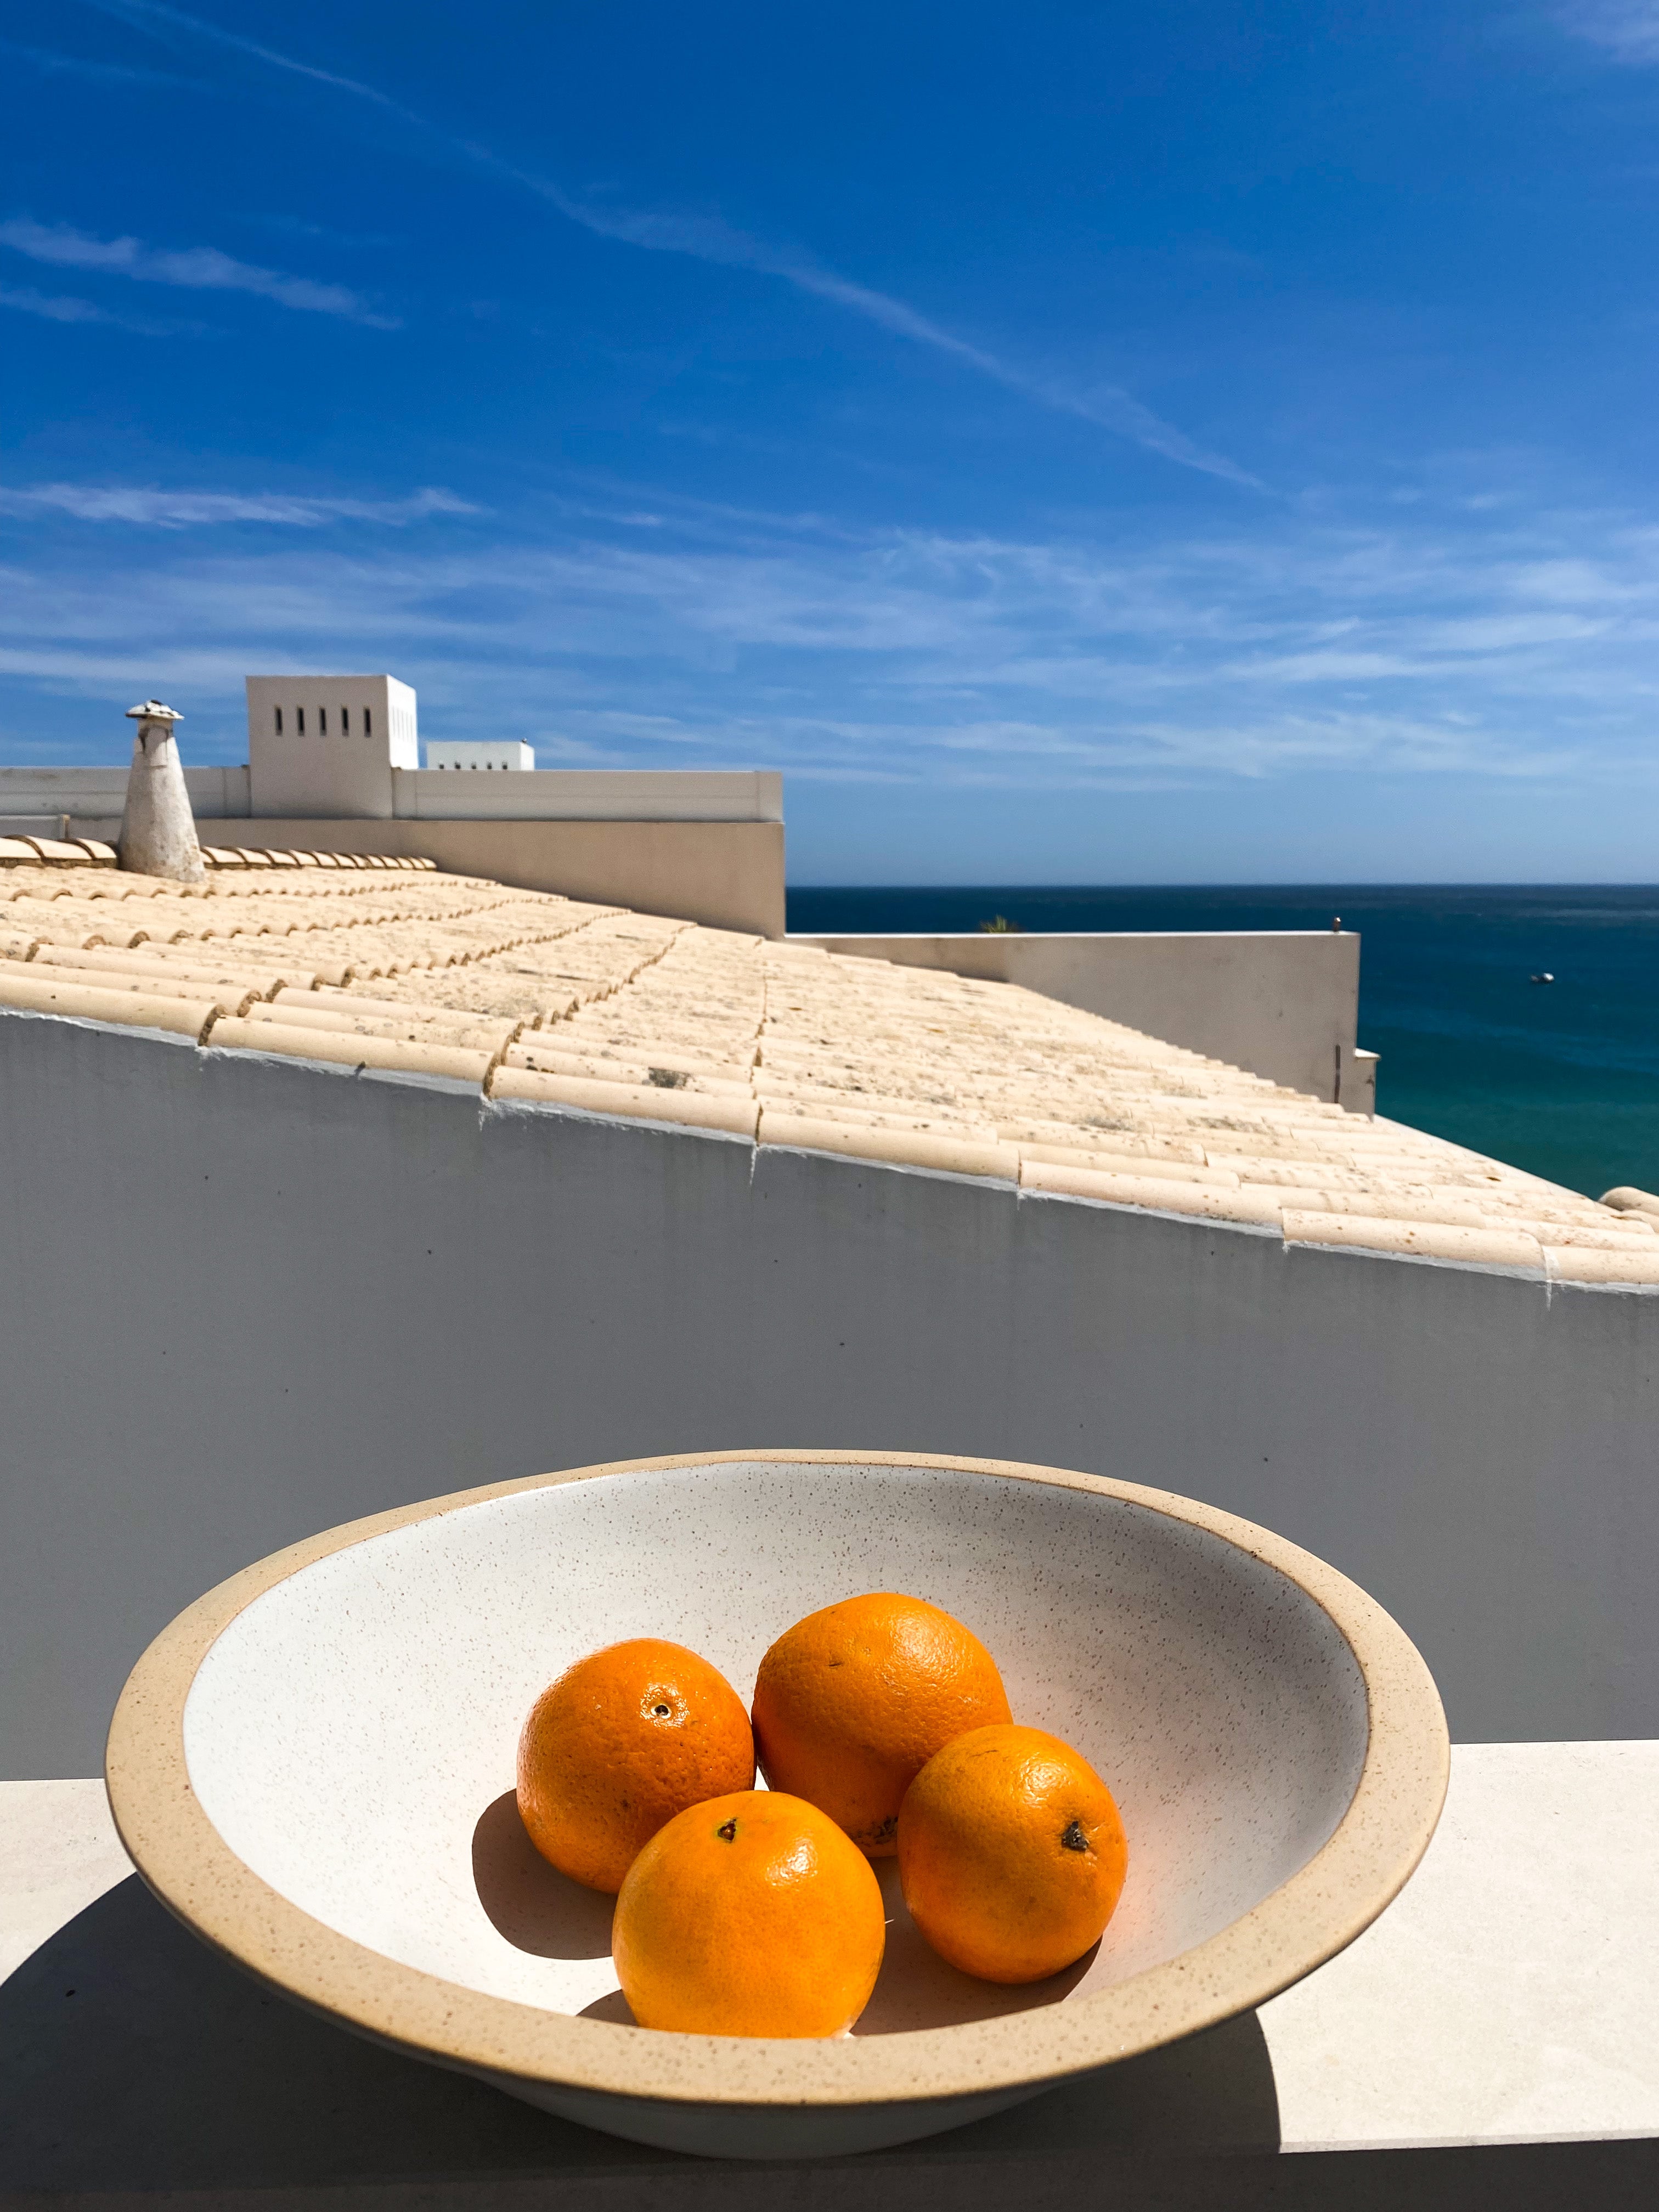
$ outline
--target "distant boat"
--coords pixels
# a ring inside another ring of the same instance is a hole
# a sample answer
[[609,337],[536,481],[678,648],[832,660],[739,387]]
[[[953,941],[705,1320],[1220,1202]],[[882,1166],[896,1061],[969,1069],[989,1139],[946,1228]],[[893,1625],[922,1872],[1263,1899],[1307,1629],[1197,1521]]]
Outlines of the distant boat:
[[1555,980],[1554,973],[1548,971],[1544,971],[1532,975],[1528,980],[1534,985],[1541,985],[1553,984]]

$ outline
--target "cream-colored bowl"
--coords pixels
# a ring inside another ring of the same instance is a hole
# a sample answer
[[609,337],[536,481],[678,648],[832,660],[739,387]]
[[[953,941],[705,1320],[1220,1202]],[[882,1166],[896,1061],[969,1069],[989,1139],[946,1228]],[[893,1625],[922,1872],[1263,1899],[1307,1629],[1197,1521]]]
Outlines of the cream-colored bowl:
[[[1256,1527],[1184,1498],[1074,1473],[929,1456],[766,1452],[639,1462],[477,1489],[337,1528],[250,1567],[183,1613],[139,1661],[112,1723],[106,1781],[121,1837],[151,1888],[202,1937],[289,1996],[355,2030],[614,2134],[699,2154],[765,2156],[851,2152],[939,2131],[1252,2008],[1340,1950],[1389,1904],[1425,1850],[1444,1796],[1448,1738],[1434,1686],[1413,1645],[1377,1606],[1333,1569]],[[888,1863],[889,1953],[874,1999],[853,2036],[830,2042],[690,2037],[634,2027],[619,1996],[609,1953],[610,1902],[562,1880],[528,1848],[511,1799],[518,1729],[538,1690],[579,1655],[632,1635],[682,1640],[723,1669],[745,1698],[767,1644],[807,1611],[873,1589],[921,1595],[965,1620],[999,1659],[1016,1717],[1060,1735],[1091,1759],[1117,1795],[1131,1845],[1125,1895],[1097,1952],[1053,1981],[1015,1990],[973,1981],[938,1960],[908,1923]]]

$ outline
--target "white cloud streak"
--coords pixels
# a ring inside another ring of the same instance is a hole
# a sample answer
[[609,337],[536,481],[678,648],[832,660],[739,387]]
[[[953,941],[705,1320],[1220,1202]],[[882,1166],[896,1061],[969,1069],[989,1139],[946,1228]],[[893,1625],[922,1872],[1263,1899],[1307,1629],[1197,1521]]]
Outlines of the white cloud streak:
[[0,244],[41,264],[119,276],[135,281],[191,289],[240,292],[261,296],[292,310],[330,314],[380,330],[398,327],[395,319],[375,313],[357,295],[341,285],[323,283],[237,260],[214,247],[155,248],[130,236],[102,240],[64,224],[45,225],[25,216],[0,221]]
[[960,362],[978,374],[1055,411],[1070,414],[1127,438],[1179,464],[1258,491],[1261,481],[1223,456],[1209,453],[1117,386],[1103,382],[1083,387],[1062,377],[1028,371],[956,335],[899,299],[853,282],[822,267],[807,255],[769,244],[712,217],[612,210],[575,200],[544,179],[499,162],[483,149],[471,148],[477,159],[514,177],[571,220],[601,236],[649,251],[673,253],[779,277],[805,294],[824,300],[901,337]]
[[189,82],[171,73],[100,61],[39,49],[0,37],[0,53],[13,57],[48,75],[68,75],[88,82],[125,88],[136,83],[177,88]]
[[[1205,787],[1301,773],[1453,775],[1650,791],[1659,781],[1650,733],[1659,709],[1659,525],[1562,514],[1518,528],[1419,523],[1385,529],[1280,520],[1271,537],[1189,536],[1128,544],[848,530],[808,519],[659,513],[647,538],[590,491],[584,511],[486,544],[339,534],[288,552],[267,539],[198,553],[189,538],[136,562],[119,538],[52,537],[43,507],[0,591],[0,664],[15,701],[64,693],[111,708],[137,668],[175,688],[204,735],[220,715],[234,753],[240,678],[246,666],[366,660],[404,672],[448,730],[529,738],[547,758],[629,765],[781,765],[796,778],[1038,790]],[[107,495],[95,489],[61,511],[77,515]]]
[[416,123],[423,120],[388,95],[370,85],[293,58],[253,40],[162,3],[162,0],[89,0],[90,6],[151,32],[171,29],[228,51],[234,51],[268,66],[356,96]]
[[169,529],[246,522],[313,530],[341,520],[359,520],[396,526],[439,515],[474,515],[481,510],[441,488],[423,488],[404,500],[376,501],[344,497],[167,490],[153,488],[59,483],[15,489],[0,488],[0,514],[19,516],[54,513],[94,524],[109,522]]
[[72,295],[45,295],[31,287],[18,287],[0,283],[0,306],[64,325],[101,324],[149,336],[168,335],[175,325],[116,315],[86,300]]
[[1565,0],[1550,11],[1561,28],[1600,47],[1626,65],[1643,66],[1659,64],[1659,0]]
[[960,337],[904,301],[825,269],[810,254],[757,239],[716,217],[617,209],[582,201],[478,143],[453,137],[374,86],[315,67],[154,0],[94,0],[94,3],[131,23],[186,33],[372,104],[491,175],[520,187],[594,234],[645,251],[672,253],[773,277],[926,349],[931,349],[1046,409],[1084,420],[1182,465],[1251,490],[1262,490],[1261,480],[1224,456],[1209,451],[1115,384],[1030,369]]

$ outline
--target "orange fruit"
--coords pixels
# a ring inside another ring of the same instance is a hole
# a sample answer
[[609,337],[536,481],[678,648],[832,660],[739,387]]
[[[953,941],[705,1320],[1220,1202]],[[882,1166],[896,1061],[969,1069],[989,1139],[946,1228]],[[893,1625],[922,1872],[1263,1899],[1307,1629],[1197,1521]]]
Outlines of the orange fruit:
[[1117,1905],[1127,1872],[1127,1846],[1116,1805],[1107,1786],[1083,1757],[1059,1739],[1035,1728],[986,1726],[957,1737],[928,1761],[906,1797],[898,1821],[897,1848],[902,1896],[916,1925],[933,1948],[961,1970],[989,1981],[1017,1984],[1045,1978],[1077,1960],[1098,1939]]
[[613,1957],[623,1994],[641,2027],[729,2036],[830,2037],[849,2028],[870,1998],[884,1955],[886,1922],[879,1886],[866,1860],[836,1825],[815,1806],[781,1792],[744,1790],[697,1805],[669,1822],[640,1851],[622,1885],[613,1923]]
[[521,1819],[538,1850],[562,1871],[590,1887],[615,1893],[639,1850],[678,1813],[709,1797],[752,1785],[755,1775],[752,1734],[742,1703],[721,1674],[696,1654],[672,1642],[644,1638],[608,1646],[580,1660],[559,1676],[538,1698],[525,1724],[519,1746],[517,1796]]
[[995,1663],[971,1632],[942,1609],[913,1597],[878,1592],[843,1601],[799,1620],[771,1646],[761,1662],[754,1693],[753,1723],[760,1765],[769,1784],[818,1805],[872,1857],[891,1856],[900,1804],[913,1779],[941,1747],[966,1730],[1011,1719],[1009,1705]]

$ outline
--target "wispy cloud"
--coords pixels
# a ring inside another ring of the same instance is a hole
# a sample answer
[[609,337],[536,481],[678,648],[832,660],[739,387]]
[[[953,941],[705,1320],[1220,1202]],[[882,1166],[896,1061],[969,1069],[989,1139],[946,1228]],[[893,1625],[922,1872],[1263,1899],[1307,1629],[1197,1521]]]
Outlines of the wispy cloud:
[[148,336],[170,335],[177,325],[113,314],[91,301],[76,296],[45,295],[30,287],[15,287],[0,283],[0,306],[66,325],[98,324],[111,325]]
[[23,216],[0,222],[0,244],[42,264],[120,276],[132,280],[191,289],[241,292],[264,297],[290,309],[329,314],[380,329],[398,328],[397,320],[374,313],[358,295],[338,284],[323,283],[240,261],[213,247],[156,248],[130,236],[102,240],[64,224],[45,225]]
[[162,3],[162,0],[89,0],[89,3],[101,11],[151,30],[174,30],[257,60],[270,67],[353,94],[414,121],[422,120],[385,93],[361,82],[293,58],[256,40]]
[[83,521],[122,523],[169,529],[238,523],[258,523],[313,529],[339,520],[359,520],[398,526],[437,515],[474,515],[481,510],[441,488],[424,488],[401,500],[377,501],[337,497],[171,490],[142,487],[58,483],[17,489],[0,489],[0,514],[25,515],[56,512]]
[[[179,541],[137,564],[118,538],[105,559],[82,529],[58,538],[36,506],[23,559],[0,580],[0,666],[33,701],[58,692],[109,703],[137,666],[178,690],[199,735],[221,715],[228,747],[240,742],[236,702],[246,667],[367,659],[408,675],[436,721],[453,732],[525,736],[551,758],[624,765],[777,765],[811,781],[1035,790],[1195,788],[1309,773],[1456,775],[1633,791],[1659,783],[1650,735],[1659,705],[1659,524],[1563,512],[1502,526],[1480,519],[1376,526],[1285,515],[1249,533],[1032,540],[935,532],[855,531],[838,522],[656,501],[651,532],[638,530],[638,489],[611,501],[590,486],[562,513],[497,519],[488,542],[337,531],[299,548]],[[282,500],[197,493],[186,519],[270,519]],[[119,520],[166,519],[172,495],[114,493]],[[76,488],[66,520],[106,496]]]
[[174,87],[189,82],[172,73],[47,51],[0,37],[0,53],[23,62],[48,75],[68,75],[89,82],[122,87],[140,84]]
[[806,295],[824,300],[900,337],[957,360],[982,376],[1056,411],[1071,414],[1137,442],[1171,460],[1250,489],[1263,489],[1259,479],[1223,456],[1208,452],[1117,386],[1106,382],[1086,384],[1019,366],[952,332],[901,300],[841,276],[803,252],[767,243],[713,217],[624,210],[576,200],[547,180],[497,161],[483,149],[472,148],[477,159],[509,174],[571,219],[595,234],[649,251],[673,253],[779,277]]
[[241,219],[267,231],[290,239],[298,238],[353,250],[385,249],[401,242],[394,236],[386,233],[344,231],[326,224],[302,219],[289,212],[259,212],[245,215]]
[[960,336],[907,302],[830,270],[803,250],[761,240],[714,216],[623,209],[580,198],[482,144],[453,136],[373,85],[318,68],[155,0],[94,0],[94,3],[130,22],[190,35],[369,103],[495,178],[527,191],[568,220],[605,239],[650,252],[675,254],[769,276],[938,354],[1048,410],[1082,419],[1177,464],[1255,491],[1264,489],[1260,479],[1226,457],[1207,449],[1116,384],[1031,368]]
[[1659,63],[1659,0],[1559,0],[1550,12],[1562,28],[1601,47],[1627,65],[1646,65]]

